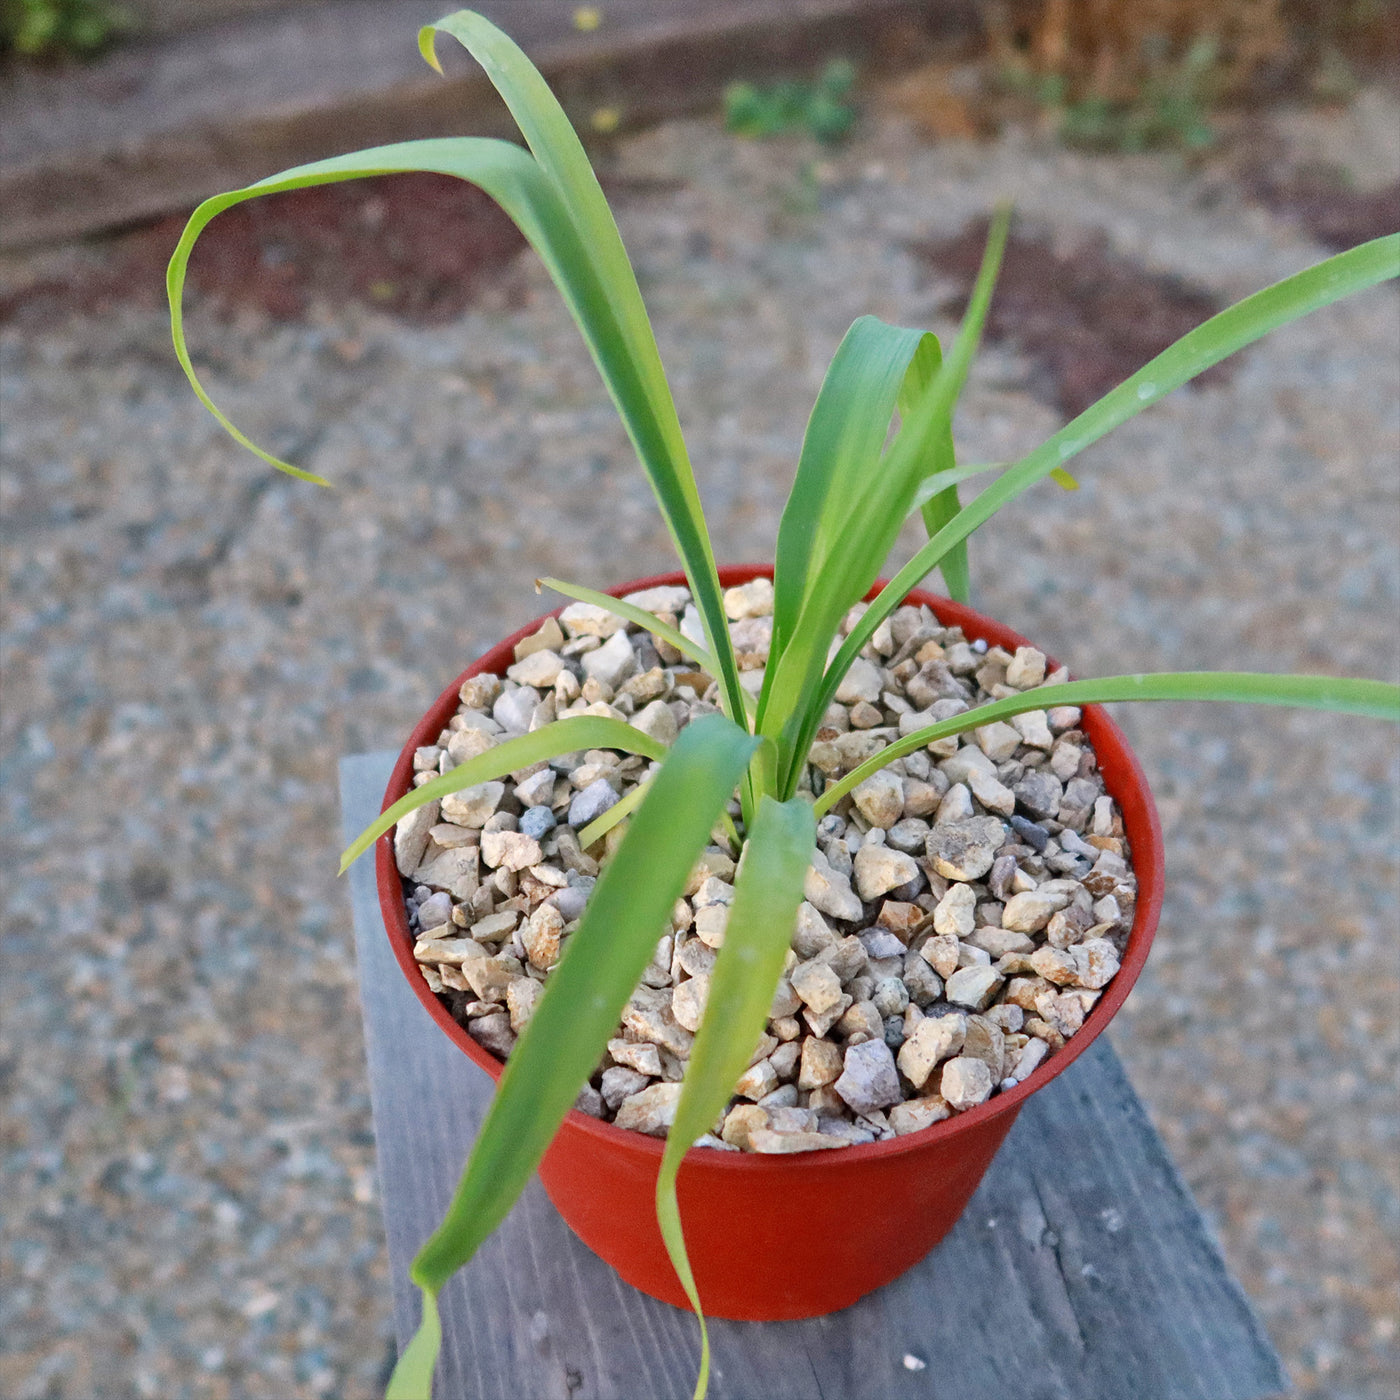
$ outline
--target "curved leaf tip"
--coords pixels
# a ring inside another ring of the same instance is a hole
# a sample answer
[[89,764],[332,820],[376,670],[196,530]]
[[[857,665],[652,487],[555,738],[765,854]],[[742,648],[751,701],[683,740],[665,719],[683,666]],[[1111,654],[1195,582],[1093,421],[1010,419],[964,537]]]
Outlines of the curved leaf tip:
[[435,51],[435,42],[437,30],[437,24],[431,24],[422,27],[419,32],[418,39],[420,53],[426,63],[440,75],[444,73]]

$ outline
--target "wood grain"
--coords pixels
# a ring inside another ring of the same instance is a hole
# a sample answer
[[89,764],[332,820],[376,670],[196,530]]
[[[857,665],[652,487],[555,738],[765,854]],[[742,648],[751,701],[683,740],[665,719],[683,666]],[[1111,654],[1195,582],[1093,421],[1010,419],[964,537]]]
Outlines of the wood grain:
[[[1072,1067],[1029,1100],[963,1219],[943,1243],[904,1277],[838,1314],[808,1321],[766,1324],[712,1322],[713,1400],[1005,1400],[1261,1400],[1287,1390],[1281,1364],[1104,1037]],[[496,1235],[442,1293],[444,1344],[436,1395],[456,1400],[527,1396],[547,1400],[682,1400],[691,1393],[699,1347],[694,1319],[629,1287],[571,1234],[534,1180]],[[401,1347],[417,1325],[417,1296],[407,1279],[407,1265],[444,1210],[491,1092],[489,1081],[430,1023],[393,962],[378,914],[371,861],[359,861],[350,876],[381,1185],[393,1280],[395,1326]],[[386,753],[346,758],[341,765],[342,813],[346,842],[378,813],[393,757]],[[908,1370],[906,1356],[925,1362],[924,1370]]]

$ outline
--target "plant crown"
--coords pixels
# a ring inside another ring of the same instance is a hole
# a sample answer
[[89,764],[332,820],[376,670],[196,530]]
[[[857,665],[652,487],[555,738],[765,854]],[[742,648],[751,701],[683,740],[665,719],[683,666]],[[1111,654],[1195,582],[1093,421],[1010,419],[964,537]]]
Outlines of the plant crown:
[[[969,308],[946,355],[934,335],[861,316],[840,343],[811,413],[776,544],[774,625],[770,658],[756,702],[742,687],[699,493],[638,285],[611,213],[578,137],[541,75],[507,36],[478,14],[462,10],[421,31],[420,50],[434,69],[436,36],[456,38],[480,63],[510,108],[528,146],[477,138],[414,140],[314,162],[205,201],[192,215],[169,265],[168,287],[176,352],[198,396],[238,441],[281,471],[326,484],[254,446],[215,406],[196,377],[184,339],[181,299],[190,250],[211,218],[241,201],[296,188],[409,170],[446,173],[478,185],[502,206],[541,257],[574,316],[648,478],[688,579],[707,641],[701,647],[642,611],[588,589],[546,579],[557,592],[601,605],[664,638],[714,677],[721,712],[691,722],[668,752],[628,723],[597,717],[571,717],[493,748],[395,802],[344,853],[342,869],[416,806],[566,752],[597,746],[662,760],[645,787],[581,834],[588,844],[625,819],[627,826],[508,1064],[445,1218],[410,1269],[423,1295],[423,1324],[390,1379],[390,1397],[428,1396],[440,1337],[436,1295],[503,1219],[601,1056],[694,864],[738,790],[744,843],[731,914],[657,1183],[657,1216],[672,1259],[698,1316],[701,1304],[687,1260],[674,1186],[687,1146],[717,1119],[762,1033],[800,901],[819,816],[882,765],[937,739],[1046,703],[1044,690],[999,700],[907,736],[821,792],[810,791],[805,754],[848,666],[909,592],[937,567],[954,599],[968,599],[967,537],[1001,507],[1047,476],[1072,487],[1063,464],[1109,431],[1252,340],[1313,310],[1400,274],[1400,234],[1364,244],[1258,292],[1203,323],[1017,462],[998,468],[956,465],[951,419],[985,319],[1006,236],[1008,213],[997,214]],[[1064,682],[1053,689],[1059,705],[1121,700],[1225,700],[1306,706],[1400,720],[1400,686],[1325,677],[1181,673]],[[843,618],[872,587],[905,519],[920,510],[930,538],[871,602],[837,648]],[[964,506],[958,486],[993,469],[993,479]],[[706,1388],[708,1352],[703,1319],[697,1396]]]

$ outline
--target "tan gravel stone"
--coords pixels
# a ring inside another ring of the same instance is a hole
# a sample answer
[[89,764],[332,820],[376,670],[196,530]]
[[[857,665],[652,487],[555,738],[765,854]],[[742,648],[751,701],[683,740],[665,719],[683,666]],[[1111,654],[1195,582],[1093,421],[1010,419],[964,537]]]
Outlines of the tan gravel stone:
[[660,1077],[662,1070],[658,1046],[645,1041],[632,1041],[622,1038],[614,1038],[608,1042],[608,1052],[617,1063],[653,1078]]
[[904,799],[903,782],[901,777],[887,769],[876,773],[852,790],[852,798],[857,808],[871,825],[886,829],[896,824],[904,814]]
[[975,923],[976,895],[971,886],[963,883],[953,883],[933,911],[933,927],[937,934],[964,937],[972,933]]
[[1004,980],[996,970],[988,966],[974,965],[956,971],[947,981],[945,991],[948,1001],[980,1011],[989,1005],[1002,985]]
[[940,1062],[958,1053],[965,1037],[968,1019],[962,1012],[947,1015],[926,1017],[917,1024],[900,1049],[897,1062],[899,1069],[916,1089],[920,1089]]
[[674,1121],[681,1090],[680,1083],[663,1082],[651,1086],[623,1100],[617,1112],[616,1127],[663,1137]]
[[481,841],[482,858],[489,868],[503,868],[518,872],[540,863],[544,857],[538,840],[517,831],[484,831]]
[[504,794],[504,784],[498,781],[493,781],[460,790],[441,799],[441,815],[446,820],[465,827],[481,828],[496,810]]
[[770,1128],[753,1128],[749,1134],[749,1143],[755,1152],[766,1154],[787,1154],[844,1147],[846,1144],[829,1135],[814,1131],[778,1132]]
[[800,1090],[808,1091],[833,1082],[842,1072],[842,1053],[840,1048],[832,1042],[815,1036],[808,1036],[803,1039],[797,1085]]
[[895,1105],[889,1110],[888,1121],[896,1135],[905,1135],[930,1126],[951,1116],[951,1108],[941,1095],[934,1094],[905,1101]]
[[964,1111],[986,1101],[990,1096],[995,1083],[987,1065],[980,1059],[960,1056],[949,1060],[943,1067],[939,1087],[941,1095],[954,1111]]
[[698,1031],[710,989],[710,977],[704,973],[689,978],[675,987],[672,994],[672,1009],[677,1022],[687,1030],[694,1032]]
[[804,882],[804,899],[821,914],[853,922],[862,918],[863,911],[860,900],[852,889],[849,878],[833,869],[822,850],[816,849]]
[[920,874],[919,867],[912,857],[883,845],[865,843],[854,857],[854,875],[856,890],[861,900],[869,902],[916,879]]
[[803,1003],[815,1013],[820,1014],[835,1006],[842,996],[841,980],[829,964],[813,960],[801,963],[790,973],[790,980],[793,990]]
[[623,619],[599,606],[583,602],[574,602],[564,608],[558,620],[563,630],[569,637],[588,636],[603,638],[611,637],[626,625]]
[[765,578],[758,578],[739,586],[726,590],[723,596],[723,604],[726,615],[731,621],[772,615],[774,603],[774,590],[772,582]]
[[726,1114],[721,1134],[722,1140],[742,1150],[752,1150],[751,1134],[755,1131],[768,1129],[768,1112],[754,1103],[737,1104]]
[[738,1080],[733,1093],[738,1097],[756,1101],[762,1099],[777,1089],[779,1085],[778,1075],[769,1060],[764,1058],[751,1065]]
[[535,967],[546,970],[554,965],[559,957],[565,921],[558,908],[550,904],[542,904],[527,920],[523,934],[523,941],[527,958]]
[[1018,648],[1006,671],[1006,684],[1018,690],[1030,689],[1040,685],[1044,681],[1046,670],[1046,658],[1044,653],[1033,647],[1024,646]]

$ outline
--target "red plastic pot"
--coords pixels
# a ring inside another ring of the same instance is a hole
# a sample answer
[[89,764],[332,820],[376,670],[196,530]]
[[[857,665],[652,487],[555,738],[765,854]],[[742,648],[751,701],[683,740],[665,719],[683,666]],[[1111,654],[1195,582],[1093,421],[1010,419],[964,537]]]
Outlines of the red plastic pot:
[[[1163,850],[1159,819],[1142,771],[1119,728],[1097,706],[1084,709],[1082,726],[1092,741],[1107,789],[1120,807],[1139,885],[1135,917],[1121,968],[1076,1035],[1024,1082],[963,1114],[894,1140],[818,1153],[773,1156],[694,1149],[679,1175],[679,1195],[690,1258],[707,1314],[739,1320],[776,1320],[817,1316],[840,1309],[905,1272],[942,1239],[960,1216],[1027,1097],[1066,1069],[1104,1028],[1126,998],[1143,966],[1159,918],[1163,886]],[[633,1286],[678,1307],[687,1306],[654,1218],[654,1189],[662,1152],[661,1141],[570,1111],[538,1169],[549,1198],[576,1234]],[[385,925],[398,962],[428,1013],[464,1053],[497,1081],[504,1067],[458,1025],[427,987],[416,965],[390,836],[377,842],[377,880]],[[447,687],[410,736],[393,771],[384,799],[385,808],[409,790],[414,749],[433,743],[458,706],[461,681],[482,671],[501,673],[513,662],[513,644],[539,628],[541,617],[501,642]],[[909,601],[930,606],[943,623],[1011,650],[1028,643],[1014,632],[962,605],[916,590]],[[772,571],[770,566],[733,566],[719,571],[726,588]],[[613,595],[686,580],[677,573],[620,584]]]

